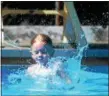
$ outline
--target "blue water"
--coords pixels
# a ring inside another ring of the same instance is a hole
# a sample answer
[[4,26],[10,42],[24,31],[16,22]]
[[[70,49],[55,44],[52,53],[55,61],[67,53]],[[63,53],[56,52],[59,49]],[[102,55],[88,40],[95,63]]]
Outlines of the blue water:
[[[52,80],[52,82],[48,76],[48,78],[43,77],[39,77],[34,79],[28,76],[27,77],[26,70],[28,66],[29,65],[22,65],[18,64],[20,65],[2,65],[2,87],[2,94],[3,96],[7,95],[9,96],[14,95],[12,96],[19,95],[54,95],[85,95],[108,96],[108,67],[107,65],[103,66],[81,66],[79,73],[79,76],[75,75],[74,78],[75,76],[79,77],[75,86],[74,86],[73,82],[72,84],[67,84],[61,79],[57,76],[54,76]],[[73,67],[75,65],[71,64],[70,64],[71,66],[69,67]]]
[[[71,58],[63,57],[62,56],[54,57],[48,62],[48,64],[52,70],[51,71],[47,73],[45,72],[47,71],[40,71],[39,68],[37,72],[41,74],[39,75],[35,75],[35,77],[29,76],[27,70],[29,66],[30,65],[25,64],[23,65],[19,64],[9,65],[2,65],[1,78],[2,76],[2,95],[4,96],[11,95],[9,96],[22,95],[22,96],[29,95],[70,95],[86,95],[108,96],[108,66],[81,66],[81,61],[83,54],[82,54],[85,47],[88,47],[86,46],[77,49],[78,52],[74,54]],[[72,82],[68,83],[66,82],[65,78],[61,78],[56,74],[54,74],[56,69],[58,69],[65,73],[70,78]],[[62,61],[62,63],[59,62]],[[42,75],[45,74],[46,73],[46,75]],[[57,66],[54,66],[55,65]]]

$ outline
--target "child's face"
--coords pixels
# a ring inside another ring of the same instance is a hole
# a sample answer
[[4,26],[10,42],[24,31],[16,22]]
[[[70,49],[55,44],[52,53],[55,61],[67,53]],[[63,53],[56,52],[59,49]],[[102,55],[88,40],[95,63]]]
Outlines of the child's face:
[[48,62],[48,60],[50,57],[47,52],[46,48],[44,48],[45,43],[46,44],[43,40],[43,39],[40,35],[38,36],[37,37],[34,42],[32,46],[33,53],[32,54],[32,58],[37,62],[43,63],[44,64]]

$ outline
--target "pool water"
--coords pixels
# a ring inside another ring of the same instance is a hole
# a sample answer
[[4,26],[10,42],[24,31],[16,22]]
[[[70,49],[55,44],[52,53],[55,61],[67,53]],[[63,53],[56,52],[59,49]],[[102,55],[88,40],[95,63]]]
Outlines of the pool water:
[[[18,95],[53,95],[87,95],[108,96],[108,67],[107,65],[99,66],[81,66],[81,70],[79,71],[79,75],[77,74],[73,74],[74,78],[76,76],[80,78],[78,79],[74,86],[74,81],[72,84],[68,84],[63,81],[62,79],[57,76],[53,76],[51,81],[50,77],[42,77],[38,76],[37,78],[32,78],[26,74],[26,70],[28,67],[28,65],[22,65],[18,64],[20,65],[2,65],[1,75],[2,77],[2,85],[1,87],[2,91],[2,95],[4,96],[9,95],[7,96]],[[71,64],[72,66],[74,65],[72,64]]]

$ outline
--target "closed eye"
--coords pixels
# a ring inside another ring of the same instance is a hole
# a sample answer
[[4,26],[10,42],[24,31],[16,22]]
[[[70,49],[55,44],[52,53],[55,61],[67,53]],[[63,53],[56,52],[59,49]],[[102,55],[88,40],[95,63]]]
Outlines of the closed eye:
[[35,54],[37,54],[41,51],[35,51]]

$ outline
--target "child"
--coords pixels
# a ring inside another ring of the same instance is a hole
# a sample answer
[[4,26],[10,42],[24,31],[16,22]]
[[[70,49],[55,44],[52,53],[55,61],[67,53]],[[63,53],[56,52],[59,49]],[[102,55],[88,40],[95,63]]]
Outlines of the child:
[[32,39],[31,43],[32,47],[31,46],[32,52],[32,57],[37,63],[41,63],[42,64],[46,67],[48,66],[46,65],[48,61],[50,58],[51,57],[53,56],[54,52],[53,45],[52,47],[52,42],[51,37],[50,39],[47,35],[43,34],[39,34],[37,35]]
[[[33,60],[34,58],[35,64],[31,65],[28,69],[29,70],[27,70],[30,75],[34,77],[34,76],[39,75],[39,74],[44,76],[48,74],[49,72],[49,74],[53,72],[52,71],[54,68],[53,68],[54,66],[55,67],[56,71],[56,74],[60,75],[59,76],[67,81],[67,83],[71,83],[71,81],[68,77],[64,72],[65,71],[63,71],[59,69],[58,71],[59,66],[60,66],[59,64],[62,64],[62,62],[60,62],[57,64],[59,65],[56,69],[56,66],[58,65],[53,65],[53,66],[52,68],[51,69],[49,64],[48,62],[53,55],[54,53],[54,51],[51,38],[48,36],[44,34],[39,34],[37,35],[32,39],[31,43],[32,47],[31,45],[32,52],[31,50],[32,56]],[[38,70],[41,69],[43,70]]]

